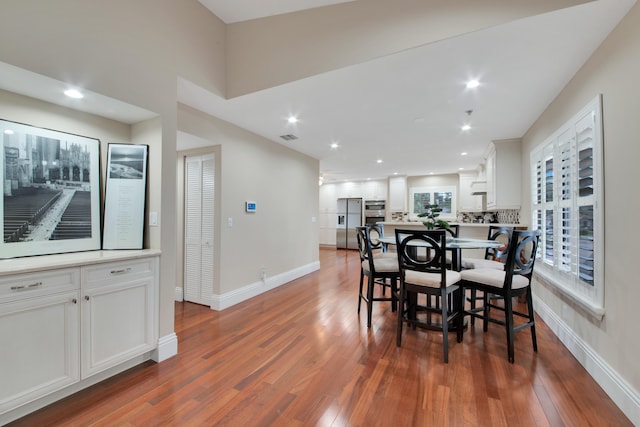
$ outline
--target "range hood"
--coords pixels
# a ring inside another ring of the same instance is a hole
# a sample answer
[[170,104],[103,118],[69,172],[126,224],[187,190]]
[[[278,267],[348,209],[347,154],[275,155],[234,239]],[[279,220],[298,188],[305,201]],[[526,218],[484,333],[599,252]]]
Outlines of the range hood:
[[487,182],[485,181],[474,181],[472,182],[471,183],[471,194],[474,195],[479,195],[486,194],[487,190]]

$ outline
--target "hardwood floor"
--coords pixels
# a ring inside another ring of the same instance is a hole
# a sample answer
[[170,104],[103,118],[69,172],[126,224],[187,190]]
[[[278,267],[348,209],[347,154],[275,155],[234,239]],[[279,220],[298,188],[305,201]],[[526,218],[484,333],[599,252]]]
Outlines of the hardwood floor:
[[515,365],[507,362],[505,330],[491,323],[488,333],[482,333],[482,321],[466,330],[462,344],[450,337],[449,365],[442,362],[442,336],[436,332],[405,328],[401,349],[395,346],[396,318],[388,303],[375,304],[372,329],[366,328],[366,310],[356,314],[359,259],[356,251],[321,249],[321,270],[221,312],[191,303],[176,303],[175,329],[179,339],[179,355],[157,365],[150,361],[10,424],[17,426],[156,426],[160,425],[203,426],[594,426],[625,426],[631,423],[541,321],[537,321],[539,352],[534,355],[528,330],[516,333]]

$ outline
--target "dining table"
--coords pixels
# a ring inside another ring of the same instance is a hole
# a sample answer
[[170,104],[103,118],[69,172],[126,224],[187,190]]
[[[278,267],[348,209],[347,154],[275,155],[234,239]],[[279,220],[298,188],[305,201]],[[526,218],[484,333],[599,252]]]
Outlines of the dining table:
[[[452,252],[451,263],[451,268],[456,271],[461,271],[462,258],[461,253],[463,249],[476,249],[497,248],[503,246],[505,243],[494,240],[467,238],[447,237],[446,242],[446,250]],[[378,239],[385,247],[397,245],[395,234],[394,236],[382,236]],[[438,322],[432,322],[429,315],[427,329],[442,330],[442,324]],[[429,246],[425,241],[415,240],[408,245],[423,246]],[[455,331],[455,325],[449,323],[449,331]],[[414,293],[407,296],[410,299],[418,298]],[[409,317],[415,317],[417,313],[410,313]],[[466,328],[467,323],[465,318],[464,324]],[[427,304],[432,304],[429,299]]]
[[[493,240],[471,238],[449,237],[446,240],[446,249],[452,251],[452,269],[456,271],[461,271],[462,258],[461,253],[463,249],[478,249],[497,248],[502,246],[505,244],[499,241]],[[395,235],[393,236],[383,236],[378,239],[384,246],[395,245],[397,244]],[[410,242],[409,245],[414,244],[417,246],[423,246],[427,244],[423,241],[417,240],[414,242]]]

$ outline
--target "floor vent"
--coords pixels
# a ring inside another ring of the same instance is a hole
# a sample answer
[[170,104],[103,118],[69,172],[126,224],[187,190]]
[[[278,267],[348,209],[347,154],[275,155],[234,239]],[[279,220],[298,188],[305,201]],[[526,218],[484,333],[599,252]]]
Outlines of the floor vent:
[[296,135],[290,134],[285,134],[287,135],[282,135],[279,137],[287,141],[299,139],[298,138]]

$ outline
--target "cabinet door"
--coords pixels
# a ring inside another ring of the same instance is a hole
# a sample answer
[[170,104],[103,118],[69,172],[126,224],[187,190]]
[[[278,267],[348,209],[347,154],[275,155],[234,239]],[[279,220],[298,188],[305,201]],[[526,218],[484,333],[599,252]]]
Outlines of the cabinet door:
[[486,179],[487,183],[486,204],[488,209],[496,208],[496,153],[494,148],[489,153],[486,159]]
[[70,385],[79,381],[79,356],[80,350],[79,321],[80,311],[78,302],[79,292],[71,291],[54,295],[31,298],[0,304],[0,414]]
[[[144,276],[142,273],[147,267],[152,269],[151,259],[122,265],[108,265],[100,267],[87,267],[93,274],[87,272],[87,276],[96,278],[95,282],[88,281],[87,286],[82,295],[82,379],[155,349],[157,342],[157,308],[155,291],[155,275]],[[99,280],[101,273],[114,275],[111,279]]]

